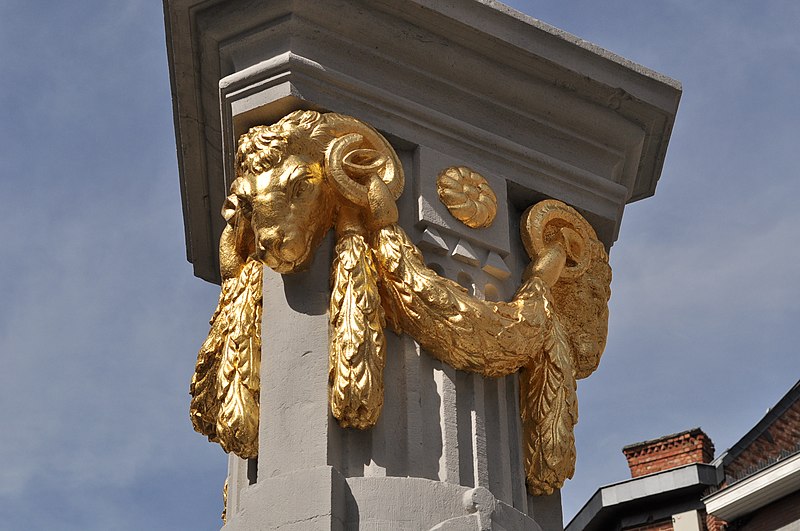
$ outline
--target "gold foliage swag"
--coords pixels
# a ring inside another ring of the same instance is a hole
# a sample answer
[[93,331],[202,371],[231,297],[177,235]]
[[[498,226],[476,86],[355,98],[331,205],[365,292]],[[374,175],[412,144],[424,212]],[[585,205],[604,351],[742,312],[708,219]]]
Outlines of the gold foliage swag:
[[[552,199],[534,205],[522,216],[521,237],[532,260],[515,295],[510,302],[486,302],[468,294],[459,284],[439,276],[425,264],[421,254],[397,222],[396,200],[403,187],[402,169],[392,147],[372,127],[343,115],[298,111],[267,128],[255,128],[240,140],[240,166],[224,214],[231,228],[220,244],[223,281],[219,304],[212,318],[209,335],[200,350],[191,388],[191,416],[195,429],[230,452],[246,458],[257,456],[262,262],[278,263],[269,255],[257,256],[255,242],[262,229],[249,206],[288,187],[280,162],[297,153],[309,156],[323,166],[325,178],[314,182],[316,197],[335,197],[336,207],[318,229],[323,233],[335,224],[338,239],[331,274],[329,373],[330,410],[341,426],[367,429],[377,422],[383,403],[383,372],[386,358],[385,323],[412,336],[428,352],[457,369],[496,377],[520,371],[520,400],[528,490],[535,495],[551,493],[574,473],[575,451],[573,431],[577,418],[576,380],[588,376],[596,368],[605,345],[611,274],[606,253],[589,223],[572,208]],[[262,167],[243,163],[251,160],[265,161]],[[319,242],[320,233],[307,240]]]
[[257,457],[258,419],[260,384],[262,290],[263,264],[252,259],[243,266],[238,277],[223,280],[218,305],[210,321],[211,329],[199,352],[195,373],[190,384],[191,404],[191,417],[195,430],[208,436],[211,441],[220,443],[226,452],[232,452],[243,458]]
[[329,363],[330,403],[331,411],[342,427],[369,428],[377,422],[383,403],[383,371],[385,364],[384,314],[377,285],[377,274],[371,250],[356,219],[356,215],[352,212],[340,216],[339,233],[332,270],[332,288],[329,313],[330,329]]

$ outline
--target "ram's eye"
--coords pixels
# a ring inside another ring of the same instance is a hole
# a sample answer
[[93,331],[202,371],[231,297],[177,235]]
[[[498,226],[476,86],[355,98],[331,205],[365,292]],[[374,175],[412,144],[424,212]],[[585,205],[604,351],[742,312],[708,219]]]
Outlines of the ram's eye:
[[304,195],[307,191],[310,185],[307,179],[302,179],[295,185],[294,190],[294,196],[297,197]]
[[304,165],[295,167],[289,180],[289,196],[293,198],[301,196],[306,193],[310,185],[308,180],[311,176],[308,168]]

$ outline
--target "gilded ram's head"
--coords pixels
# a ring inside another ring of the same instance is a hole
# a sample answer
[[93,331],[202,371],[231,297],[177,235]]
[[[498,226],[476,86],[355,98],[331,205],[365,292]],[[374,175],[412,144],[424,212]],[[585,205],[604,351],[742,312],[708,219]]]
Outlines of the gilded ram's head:
[[324,114],[312,111],[295,111],[271,126],[255,126],[240,138],[236,159],[237,176],[222,212],[234,232],[236,223],[249,222],[251,231],[235,238],[241,259],[250,254],[279,273],[287,273],[305,269],[321,240],[333,224],[340,206],[354,206],[362,209],[368,205],[366,182],[370,175],[378,174],[389,187],[396,198],[402,190],[403,182],[402,168],[392,147],[377,131],[356,119],[332,113]]

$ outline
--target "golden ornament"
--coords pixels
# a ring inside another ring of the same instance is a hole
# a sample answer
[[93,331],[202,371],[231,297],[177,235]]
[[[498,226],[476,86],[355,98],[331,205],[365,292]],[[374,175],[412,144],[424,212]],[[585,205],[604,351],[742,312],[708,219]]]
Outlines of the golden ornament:
[[437,190],[440,200],[454,217],[471,228],[482,228],[490,226],[495,218],[497,210],[497,198],[486,179],[480,174],[465,166],[448,167],[440,173],[437,179]]
[[[544,201],[528,209],[521,222],[521,236],[532,262],[511,302],[484,301],[468,294],[462,287],[427,267],[421,254],[398,223],[396,201],[403,189],[404,177],[397,155],[386,139],[367,124],[339,114],[297,110],[271,126],[256,126],[240,138],[236,161],[238,173],[222,211],[227,224],[220,240],[222,284],[219,304],[211,320],[211,330],[200,351],[191,387],[191,417],[195,429],[244,459],[258,455],[262,264],[287,275],[306,266],[328,229],[336,228],[336,255],[333,261],[330,309],[329,391],[331,412],[342,426],[366,429],[376,424],[383,404],[383,372],[387,354],[383,328],[388,321],[396,331],[408,333],[431,354],[456,368],[489,376],[504,376],[520,370],[520,398],[528,487],[531,494],[550,494],[573,474],[575,459],[573,428],[577,420],[576,379],[588,376],[596,367],[606,342],[610,273],[606,252],[590,225],[577,211],[558,201]],[[488,225],[496,212],[485,186],[476,204],[487,205],[475,219]],[[460,177],[468,170],[454,169]]]

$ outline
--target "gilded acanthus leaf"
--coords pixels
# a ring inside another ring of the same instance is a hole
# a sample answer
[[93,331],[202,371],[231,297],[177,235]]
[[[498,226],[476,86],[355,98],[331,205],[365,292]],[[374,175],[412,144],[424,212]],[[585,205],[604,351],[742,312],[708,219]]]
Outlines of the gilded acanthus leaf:
[[221,518],[224,524],[227,523],[227,517],[228,495],[228,478],[226,478],[223,488],[223,510],[221,514]]
[[608,320],[608,303],[610,296],[611,271],[608,261],[608,256],[602,244],[595,239],[588,239],[589,247],[587,251],[590,256],[591,263],[585,273],[576,278],[561,278],[552,289],[553,300],[559,319],[563,326],[565,336],[571,347],[571,354],[577,379],[585,378],[595,371],[599,363],[606,344]]
[[195,369],[190,386],[190,393],[192,397],[190,408],[190,416],[194,429],[200,433],[206,435],[210,441],[217,442],[216,423],[219,406],[216,395],[216,379],[226,330],[228,326],[227,311],[233,296],[234,287],[238,279],[227,279],[222,282],[218,304],[209,323],[211,328],[207,337],[200,349]]
[[210,441],[219,442],[225,451],[232,451],[243,457],[254,457],[257,453],[258,429],[258,415],[253,415],[252,411],[258,412],[259,386],[262,275],[263,267],[259,261],[249,261],[241,269],[238,276],[223,281],[218,307],[211,319],[211,329],[198,355],[198,360],[190,388],[191,400],[190,414],[195,430],[209,437]]
[[330,406],[333,414],[343,427],[352,427],[363,429],[373,426],[377,421],[383,405],[383,371],[385,364],[384,316],[377,285],[377,274],[370,249],[362,235],[350,232],[340,237],[336,246],[336,256],[332,268],[333,285],[330,304],[330,335],[329,358]]
[[216,381],[216,395],[219,406],[215,431],[225,452],[233,452],[243,458],[252,458],[258,455],[258,416],[251,415],[253,411],[257,412],[259,407],[262,294],[262,280],[263,266],[259,261],[251,260],[245,264],[237,280],[234,296],[228,307],[227,322]]
[[532,495],[550,495],[556,489],[561,487],[565,479],[573,476],[576,456],[573,429],[578,419],[575,377],[573,373],[567,339],[559,322],[556,317],[550,324],[543,354],[523,369],[520,374],[520,412],[523,429],[523,445],[526,463],[527,485]]
[[498,376],[510,374],[528,363],[543,346],[544,336],[542,332],[547,318],[543,310],[547,289],[540,279],[533,277],[526,278],[511,302],[487,302],[470,295],[457,283],[439,276],[424,264],[421,254],[398,225],[391,225],[376,232],[374,248],[388,318],[395,328],[411,335],[429,352],[457,369],[480,373],[486,376]]

